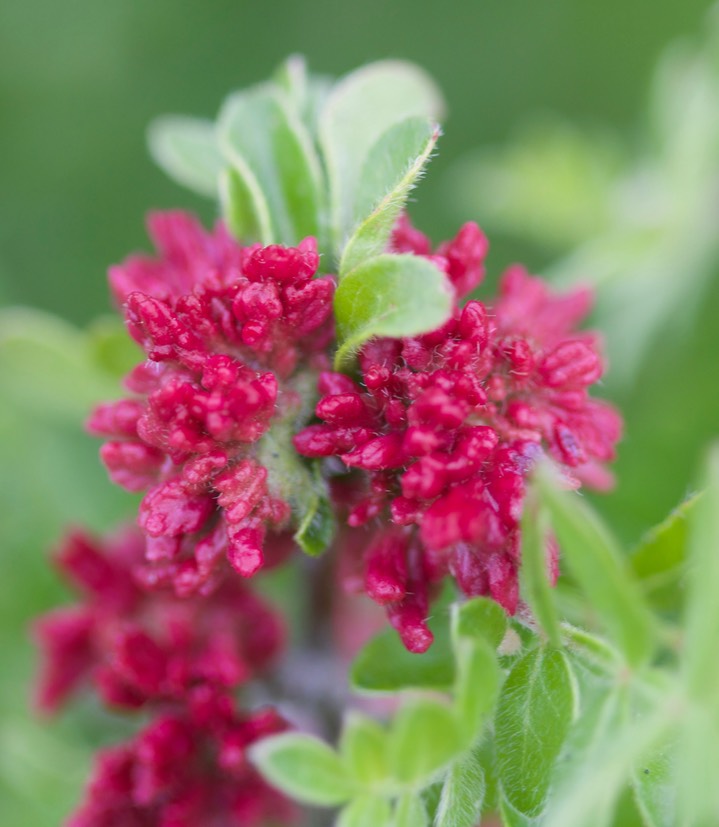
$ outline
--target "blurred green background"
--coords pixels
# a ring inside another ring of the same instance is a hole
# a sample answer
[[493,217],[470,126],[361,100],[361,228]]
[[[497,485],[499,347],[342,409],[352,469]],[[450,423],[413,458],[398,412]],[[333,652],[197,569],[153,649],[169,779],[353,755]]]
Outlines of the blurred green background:
[[[213,117],[227,92],[266,77],[289,52],[304,52],[313,71],[338,75],[374,59],[392,56],[418,61],[436,77],[448,100],[449,113],[439,151],[411,209],[416,222],[438,241],[464,220],[486,217],[493,230],[490,268],[495,275],[509,261],[520,260],[539,273],[572,248],[494,219],[491,185],[458,195],[456,163],[477,147],[510,145],[529,120],[550,116],[581,130],[607,131],[626,153],[642,155],[641,122],[657,61],[669,42],[699,36],[710,4],[707,0],[604,0],[459,0],[449,3],[408,0],[343,3],[336,0],[284,0],[272,3],[184,0],[3,0],[0,8],[0,306],[31,305],[81,327],[109,309],[105,280],[107,265],[146,245],[142,218],[150,207],[195,207],[209,220],[214,208],[171,183],[151,164],[143,142],[146,126],[155,115],[176,112]],[[96,459],[96,444],[82,435],[80,423],[93,399],[117,393],[118,364],[110,330],[97,325],[88,333],[44,317],[0,310],[0,546],[2,670],[0,680],[0,810],[3,825],[54,826],[76,799],[95,734],[94,718],[66,716],[49,727],[35,724],[28,712],[33,655],[27,632],[28,618],[61,601],[63,592],[46,562],[46,552],[67,523],[83,522],[101,530],[132,509],[132,499],[110,487]],[[659,334],[646,342],[646,357],[628,381],[606,380],[604,392],[626,412],[627,432],[617,467],[619,488],[598,504],[628,546],[688,492],[703,447],[719,429],[718,354],[719,268],[714,260],[699,300],[683,326],[660,319]],[[695,286],[680,259],[650,291],[686,283],[688,306]],[[557,197],[551,174],[546,174],[532,207],[540,211]],[[684,297],[674,290],[669,310],[679,312]],[[639,317],[647,294],[633,295]],[[584,187],[578,172],[575,197],[581,202]],[[60,349],[42,342],[49,329]],[[716,142],[707,151],[719,170]],[[719,119],[719,98],[710,115]]]

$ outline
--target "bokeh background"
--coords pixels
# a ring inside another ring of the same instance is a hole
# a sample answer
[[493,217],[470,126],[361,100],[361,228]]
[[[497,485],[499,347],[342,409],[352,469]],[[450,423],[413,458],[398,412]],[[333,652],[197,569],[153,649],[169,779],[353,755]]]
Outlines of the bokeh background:
[[[55,826],[76,800],[93,745],[117,724],[86,708],[47,724],[31,716],[33,655],[28,619],[63,600],[65,593],[47,564],[48,551],[68,522],[106,528],[132,509],[129,497],[110,488],[80,422],[94,398],[114,395],[125,358],[112,323],[92,321],[110,311],[104,271],[131,250],[146,247],[142,216],[152,207],[194,207],[209,221],[215,208],[168,181],[152,164],[145,149],[145,128],[154,115],[176,112],[213,117],[227,92],[266,77],[288,53],[304,52],[312,70],[337,76],[371,60],[392,56],[417,61],[434,75],[447,96],[449,113],[439,151],[411,209],[415,222],[438,241],[464,220],[478,217],[493,231],[490,269],[495,276],[508,261],[521,260],[537,272],[565,273],[575,246],[589,251],[578,267],[605,266],[597,252],[605,237],[625,251],[611,261],[631,289],[620,293],[621,313],[603,312],[610,354],[621,369],[624,334],[643,324],[650,305],[663,295],[637,365],[607,375],[604,391],[626,414],[627,432],[617,466],[618,488],[597,503],[628,547],[689,491],[704,446],[719,430],[718,356],[719,258],[711,243],[719,217],[718,96],[703,74],[685,76],[675,97],[683,102],[704,84],[693,114],[669,106],[663,126],[646,114],[658,85],[657,64],[671,44],[705,42],[708,0],[503,0],[363,0],[284,0],[264,3],[222,0],[1,0],[0,5],[0,580],[0,811],[3,825]],[[634,226],[637,209],[615,208],[617,186],[646,180],[645,170],[670,184],[640,189],[641,207],[651,213],[659,200],[692,207],[682,211],[681,242],[664,254],[660,242],[675,225]],[[698,198],[681,171],[703,152],[694,181],[711,184]],[[574,219],[591,203],[599,206],[577,231]],[[719,71],[719,51],[708,55],[703,72]],[[556,224],[547,229],[531,215],[553,214]],[[636,236],[655,258],[636,257]],[[665,175],[680,144],[679,172]],[[7,308],[19,305],[37,309],[21,313]],[[701,269],[691,253],[700,246]]]

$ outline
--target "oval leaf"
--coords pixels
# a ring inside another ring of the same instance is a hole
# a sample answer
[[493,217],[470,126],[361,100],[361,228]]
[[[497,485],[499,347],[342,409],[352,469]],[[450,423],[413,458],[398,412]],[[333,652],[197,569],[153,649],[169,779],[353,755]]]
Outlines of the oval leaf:
[[457,664],[457,679],[455,685],[455,709],[459,719],[465,744],[469,747],[480,737],[486,720],[494,708],[499,692],[502,675],[495,653],[486,641],[463,639],[455,648],[455,656]]
[[505,612],[496,602],[485,597],[474,597],[460,604],[455,604],[452,617],[453,635],[455,639],[465,637],[473,640],[482,639],[489,643],[492,648],[497,649],[504,638],[507,628],[507,616]]
[[576,713],[577,702],[575,681],[568,660],[561,651],[550,648],[537,648],[524,655],[513,667],[503,687],[498,706],[495,725],[498,772],[503,794],[511,805],[522,814],[531,817],[538,815],[543,809],[554,765]]
[[417,654],[408,652],[394,631],[388,629],[377,635],[362,648],[353,662],[350,673],[350,682],[354,690],[362,692],[393,692],[409,688],[449,690],[455,681],[455,667],[449,644],[448,626],[441,616],[430,620],[428,624],[435,638],[434,643],[425,653]]
[[462,751],[462,740],[453,711],[447,706],[437,701],[423,699],[412,702],[401,708],[395,719],[389,742],[389,756],[392,775],[401,783],[415,785],[421,782],[425,782],[436,772],[447,764]]
[[218,145],[214,123],[205,120],[182,116],[164,116],[153,121],[148,130],[148,143],[151,156],[158,165],[170,178],[202,195],[217,197],[219,177],[224,167],[224,162]]
[[385,778],[387,774],[387,734],[380,724],[370,718],[352,711],[344,724],[340,741],[340,753],[352,777],[361,785],[368,786]]
[[339,248],[341,242],[351,231],[358,188],[363,167],[372,146],[389,127],[409,117],[422,116],[436,120],[440,118],[443,108],[441,96],[432,79],[419,67],[400,61],[381,61],[357,70],[339,81],[332,90],[321,113],[319,129],[320,140],[329,176],[331,215],[334,243]]
[[296,733],[286,733],[266,738],[250,748],[249,753],[250,760],[269,783],[296,800],[304,803],[325,806],[341,805],[353,796],[354,787],[340,758],[328,745],[318,739],[308,735]]
[[335,363],[339,367],[348,363],[353,353],[365,342],[375,336],[401,337],[418,335],[438,328],[449,318],[452,306],[452,294],[445,275],[427,259],[411,255],[393,255],[385,254],[368,260],[356,268],[341,281],[335,294],[334,306],[340,344]]
[[367,259],[380,254],[386,249],[393,227],[411,191],[419,179],[439,137],[439,128],[431,122],[422,118],[411,118],[389,128],[371,149],[362,171],[355,209],[354,219],[357,223],[342,253],[339,270],[340,279]]
[[307,236],[318,236],[320,231],[321,189],[321,175],[319,163],[310,138],[304,126],[282,98],[281,93],[269,86],[262,86],[231,96],[222,108],[219,123],[219,137],[221,150],[240,176],[249,191],[254,189],[253,179],[268,202],[273,240],[281,244],[294,245]]

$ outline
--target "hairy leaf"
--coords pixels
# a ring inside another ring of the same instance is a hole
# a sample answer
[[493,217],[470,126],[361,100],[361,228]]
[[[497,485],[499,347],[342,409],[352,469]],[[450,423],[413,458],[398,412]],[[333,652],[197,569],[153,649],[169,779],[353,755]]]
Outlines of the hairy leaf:
[[457,678],[455,686],[455,708],[460,722],[462,734],[466,744],[471,746],[480,736],[486,720],[494,709],[499,693],[502,675],[495,653],[488,643],[481,639],[460,639],[455,646],[455,655],[457,666]]
[[342,252],[338,274],[342,278],[365,260],[380,254],[386,249],[392,229],[412,189],[421,175],[439,137],[438,127],[424,118],[410,118],[391,127],[383,134],[371,149],[362,171],[354,214],[355,227]]
[[441,97],[433,81],[419,67],[400,61],[382,61],[363,67],[340,80],[331,91],[320,117],[319,135],[329,176],[331,219],[335,247],[339,247],[352,228],[357,194],[364,165],[372,146],[389,127],[412,116],[421,116],[438,119],[443,108]]
[[637,806],[641,813],[647,827],[675,827],[680,823],[677,811],[677,782],[674,762],[676,743],[665,744],[663,749],[656,751],[646,760],[642,762],[635,768],[634,775],[633,790]]
[[464,758],[456,762],[449,771],[442,787],[441,795],[434,822],[434,827],[474,827],[479,823],[485,794],[485,777],[481,765],[474,754],[470,753]]
[[202,195],[216,197],[218,193],[219,176],[224,166],[222,155],[218,147],[215,125],[210,121],[182,116],[164,116],[153,121],[148,131],[148,141],[150,153],[154,160],[170,178]]
[[498,772],[503,794],[515,809],[529,817],[537,816],[543,809],[556,759],[559,755],[577,709],[577,693],[575,681],[568,659],[562,651],[550,648],[536,648],[525,655],[514,665],[505,683],[500,696],[495,723]]
[[443,324],[452,312],[452,294],[445,276],[431,261],[412,255],[394,255],[384,254],[365,261],[345,277],[340,283],[335,294],[334,307],[340,345],[336,358],[337,367],[347,364],[356,350],[373,336],[401,337],[418,335],[435,329]]
[[293,798],[304,803],[325,806],[339,805],[352,798],[354,786],[340,757],[325,743],[311,736],[297,733],[285,733],[266,738],[251,747],[249,751],[250,759],[267,781]]

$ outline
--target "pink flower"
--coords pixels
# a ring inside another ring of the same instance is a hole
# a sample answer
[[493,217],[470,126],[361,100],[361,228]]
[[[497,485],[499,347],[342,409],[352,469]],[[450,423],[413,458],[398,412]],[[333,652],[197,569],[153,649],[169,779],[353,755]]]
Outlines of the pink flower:
[[83,684],[90,682],[108,705],[127,708],[180,701],[200,684],[224,691],[246,682],[269,664],[283,645],[284,633],[278,616],[237,578],[225,578],[209,600],[201,596],[179,599],[171,588],[149,591],[137,574],[143,563],[143,537],[133,528],[101,543],[77,531],[67,538],[56,560],[61,570],[81,594],[81,605],[53,611],[38,621],[35,630],[45,659],[37,699],[40,707],[52,712]]
[[260,738],[283,731],[287,725],[271,708],[248,714],[239,713],[229,695],[214,692],[203,686],[193,690],[185,708],[161,712],[129,743],[102,751],[98,756],[84,804],[68,821],[68,827],[155,827],[160,824],[176,827],[259,827],[268,823],[288,823],[295,815],[295,806],[265,783],[247,761],[246,749]]
[[[489,594],[512,614],[518,605],[519,528],[527,474],[540,454],[546,451],[577,480],[606,486],[612,482],[603,465],[613,458],[622,422],[613,408],[588,396],[588,388],[601,377],[604,367],[594,335],[573,330],[589,309],[591,297],[585,289],[554,297],[543,283],[516,266],[503,275],[497,299],[486,304],[469,301],[440,329],[417,338],[373,340],[360,353],[360,382],[338,373],[322,373],[316,415],[322,422],[306,428],[295,437],[296,450],[308,457],[336,456],[361,475],[361,491],[348,515],[349,526],[374,525],[373,537],[364,552],[364,589],[375,601],[386,606],[389,618],[410,651],[424,651],[433,640],[426,623],[433,588],[448,573],[467,595]],[[486,243],[476,227],[467,224],[454,241],[439,248],[437,260],[455,285],[458,298],[480,282]],[[393,242],[396,249],[430,256],[430,244],[404,220],[399,226]],[[556,576],[556,551],[549,549],[548,564]]]
[[180,593],[211,589],[213,576],[225,557],[240,574],[249,576],[263,564],[268,530],[278,538],[274,545],[286,549],[291,514],[289,505],[273,489],[273,483],[257,455],[257,446],[274,419],[291,417],[303,402],[292,383],[299,369],[326,366],[324,352],[333,334],[331,314],[334,280],[330,277],[314,278],[319,262],[314,239],[307,238],[296,248],[239,246],[220,224],[209,234],[193,218],[183,213],[165,213],[150,217],[150,233],[160,254],[158,259],[137,256],[110,270],[110,287],[123,309],[130,333],[149,357],[126,378],[133,397],[99,406],[88,420],[90,432],[108,438],[100,453],[113,481],[132,491],[146,491],[140,510],[139,523],[147,537],[148,577],[173,583]]

